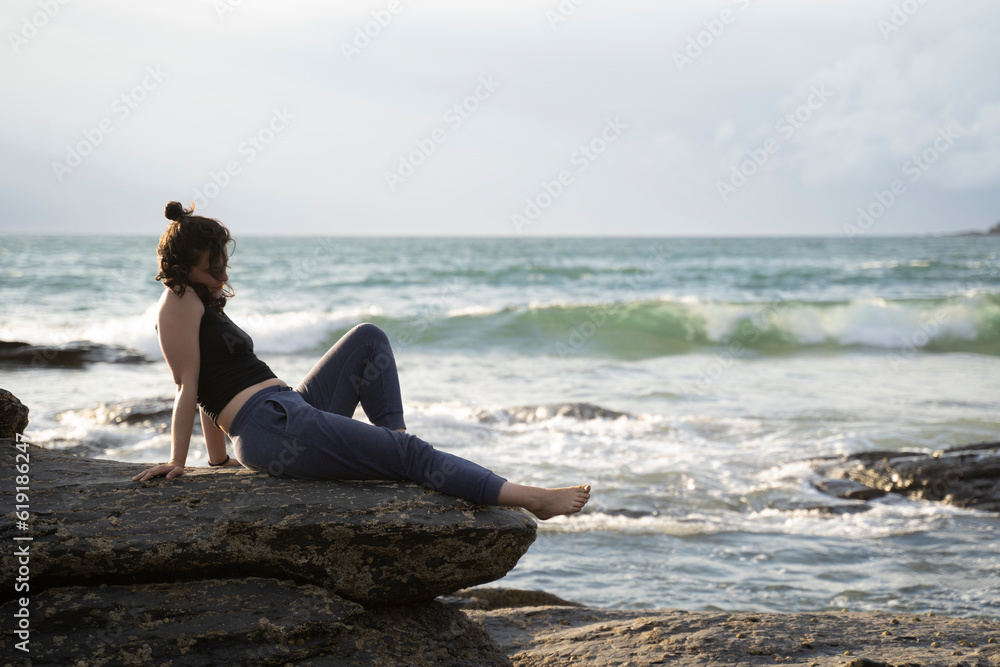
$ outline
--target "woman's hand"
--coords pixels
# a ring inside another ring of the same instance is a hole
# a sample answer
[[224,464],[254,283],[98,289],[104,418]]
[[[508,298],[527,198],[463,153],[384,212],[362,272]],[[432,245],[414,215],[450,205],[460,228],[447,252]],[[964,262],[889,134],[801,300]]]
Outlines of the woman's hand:
[[166,479],[169,480],[184,474],[184,467],[175,465],[170,463],[161,464],[143,471],[132,478],[132,481],[146,481],[150,479],[161,475],[165,475]]

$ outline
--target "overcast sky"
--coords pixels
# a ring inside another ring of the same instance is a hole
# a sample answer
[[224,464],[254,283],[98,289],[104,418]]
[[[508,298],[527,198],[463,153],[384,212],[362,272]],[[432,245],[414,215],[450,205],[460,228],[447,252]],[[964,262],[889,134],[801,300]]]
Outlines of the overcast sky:
[[238,0],[179,0],[163,3],[63,0],[6,0],[0,61],[0,147],[2,159],[0,232],[160,234],[167,200],[198,201],[198,210],[223,220],[237,234],[556,236],[560,235],[883,235],[940,233],[986,228],[1000,219],[1000,7],[995,0],[724,0],[708,1],[558,0],[483,2],[432,0],[369,0],[353,2]]

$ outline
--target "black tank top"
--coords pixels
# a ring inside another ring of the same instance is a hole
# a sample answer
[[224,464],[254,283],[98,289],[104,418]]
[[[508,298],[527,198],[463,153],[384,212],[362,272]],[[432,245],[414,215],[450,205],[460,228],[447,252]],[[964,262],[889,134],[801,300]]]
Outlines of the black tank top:
[[231,321],[225,313],[219,313],[206,306],[200,325],[199,335],[200,353],[200,365],[197,398],[199,404],[215,424],[219,414],[236,394],[248,387],[276,376],[267,365],[253,354],[253,340]]

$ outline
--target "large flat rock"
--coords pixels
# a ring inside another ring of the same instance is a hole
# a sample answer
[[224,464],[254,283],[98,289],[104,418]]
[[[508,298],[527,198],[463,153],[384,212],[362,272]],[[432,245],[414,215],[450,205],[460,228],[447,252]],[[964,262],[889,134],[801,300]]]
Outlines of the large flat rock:
[[[168,665],[175,667],[213,665],[297,665],[301,666],[446,665],[476,667],[511,664],[503,652],[482,629],[461,612],[435,601],[388,608],[367,609],[316,586],[272,579],[250,578],[172,583],[51,588],[33,597],[34,631],[29,640],[30,653],[21,652],[7,622],[0,636],[0,650],[11,667],[134,665]],[[0,613],[8,620],[17,609],[12,601],[0,607]]]
[[[291,580],[317,585],[344,598],[368,605],[399,604],[424,600],[500,578],[513,567],[535,539],[536,523],[521,510],[478,505],[407,483],[353,483],[280,479],[238,468],[189,468],[181,478],[131,482],[131,477],[149,465],[69,456],[31,445],[30,450],[30,519],[24,532],[11,517],[0,529],[0,541],[11,545],[15,536],[31,535],[31,590],[80,585],[161,583],[254,577]],[[14,487],[16,449],[11,441],[0,441],[0,478],[5,489]],[[11,550],[5,550],[0,565],[0,601],[12,599],[16,565]]]
[[589,665],[631,667],[656,664],[696,667],[743,667],[789,664],[819,667],[916,667],[920,666],[995,667],[1000,664],[1000,622],[936,616],[871,612],[770,613],[739,613],[669,610],[611,610],[561,606],[542,606],[488,611],[470,610],[466,614],[483,625],[518,667]]

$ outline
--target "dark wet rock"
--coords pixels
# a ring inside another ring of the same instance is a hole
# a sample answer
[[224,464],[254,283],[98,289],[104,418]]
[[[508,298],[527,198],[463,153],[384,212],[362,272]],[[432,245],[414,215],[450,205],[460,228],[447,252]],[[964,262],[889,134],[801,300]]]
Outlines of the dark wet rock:
[[[242,578],[150,584],[57,587],[32,595],[32,613],[37,613],[29,651],[21,661],[11,659],[22,653],[14,648],[17,641],[6,622],[2,642],[6,665],[170,665],[174,667],[210,665],[469,665],[510,665],[509,660],[495,642],[463,613],[435,601],[389,608],[367,609],[316,586],[265,578]],[[14,603],[6,603],[0,611],[8,620],[18,610]]]
[[18,341],[8,341],[0,340],[0,356],[14,351],[21,348],[30,347],[29,343]]
[[489,423],[499,422],[514,423],[535,423],[549,420],[559,417],[564,417],[581,420],[603,419],[612,420],[622,417],[630,417],[627,413],[611,410],[587,403],[561,404],[533,406],[523,406],[495,411],[487,410],[481,410],[476,414],[480,422]]
[[811,512],[821,514],[837,516],[863,513],[872,509],[867,504],[863,503],[838,504],[834,505],[810,503],[789,503],[780,508],[783,511],[792,511]]
[[[86,422],[102,427],[106,426],[111,428],[86,428],[83,435],[72,438],[55,437],[42,443],[46,448],[77,456],[99,457],[111,447],[120,447],[122,434],[116,433],[114,427],[137,429],[167,433],[171,430],[173,400],[166,398],[150,398],[115,402],[105,402],[89,408],[65,411],[58,415],[59,421]],[[201,419],[195,417],[191,434],[199,438],[202,434]]]
[[550,593],[542,591],[526,590],[486,587],[477,587],[458,591],[448,596],[442,596],[440,600],[455,608],[462,609],[470,609],[489,610],[544,606],[559,606],[582,607],[579,603],[564,600]]
[[825,479],[816,483],[815,487],[822,492],[842,499],[859,500],[867,501],[887,495],[887,491],[872,488],[849,479]]
[[93,410],[93,418],[100,422],[107,423],[149,426],[152,425],[169,427],[172,415],[173,399],[158,398],[115,403],[103,403]]
[[145,363],[149,360],[142,353],[120,346],[110,346],[88,341],[74,341],[59,345],[35,345],[18,341],[0,341],[0,366],[29,366],[33,368],[58,367],[81,367],[89,363],[101,362],[108,363]]
[[[169,482],[160,477],[145,483],[132,482],[130,477],[149,465],[69,456],[32,445],[30,449],[31,480],[32,592],[73,585],[91,586],[179,582],[221,578],[267,577],[318,585],[344,598],[370,605],[421,601],[500,578],[515,565],[535,538],[536,525],[530,516],[519,510],[478,505],[404,482],[351,483],[286,480],[238,468],[188,468],[186,474]],[[0,600],[13,596],[14,559],[7,550],[0,565]],[[3,440],[0,476],[5,489],[13,485],[15,446]],[[9,544],[18,532],[12,520],[0,527],[0,541]]]
[[29,410],[16,396],[6,389],[0,389],[0,438],[14,439],[19,434],[23,434],[28,424],[28,418]]
[[172,417],[173,400],[166,398],[151,398],[120,402],[102,403],[93,408],[75,411],[76,415],[85,419],[91,420],[99,424],[118,424],[134,426],[154,427],[160,430],[169,430]]
[[814,467],[821,474],[833,480],[846,480],[853,485],[838,485],[834,482],[817,484],[817,488],[841,497],[863,498],[866,494],[876,498],[879,493],[896,493],[915,499],[945,502],[960,507],[987,511],[1000,512],[1000,442],[989,442],[962,446],[932,453],[893,451],[866,452],[818,462]]
[[636,510],[624,508],[609,508],[602,510],[602,513],[611,516],[622,517],[636,519],[659,516],[659,510]]

